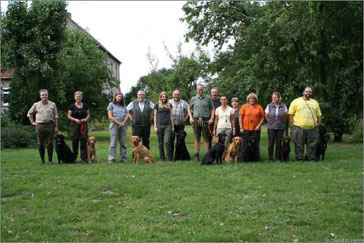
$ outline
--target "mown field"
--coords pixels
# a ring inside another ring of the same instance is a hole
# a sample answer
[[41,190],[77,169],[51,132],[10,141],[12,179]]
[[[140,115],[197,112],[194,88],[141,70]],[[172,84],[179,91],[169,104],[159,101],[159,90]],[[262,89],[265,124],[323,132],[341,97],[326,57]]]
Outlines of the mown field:
[[[131,145],[128,141],[128,163],[117,163],[109,165],[107,159],[109,136],[107,131],[89,133],[98,138],[97,147],[99,159],[97,163],[89,164],[57,165],[40,165],[37,149],[24,149],[2,150],[1,158],[1,241],[51,241],[55,242],[72,241],[210,241],[283,241],[287,242],[300,241],[358,241],[363,238],[363,151],[362,144],[329,144],[326,160],[318,162],[295,162],[291,153],[291,163],[267,163],[267,136],[265,131],[262,132],[261,150],[264,163],[245,163],[202,166],[195,161],[175,162],[160,162],[150,165],[144,164],[134,165],[131,161]],[[157,139],[152,131],[151,148],[154,158],[159,158]],[[187,146],[192,157],[194,152],[192,130],[188,128]]]

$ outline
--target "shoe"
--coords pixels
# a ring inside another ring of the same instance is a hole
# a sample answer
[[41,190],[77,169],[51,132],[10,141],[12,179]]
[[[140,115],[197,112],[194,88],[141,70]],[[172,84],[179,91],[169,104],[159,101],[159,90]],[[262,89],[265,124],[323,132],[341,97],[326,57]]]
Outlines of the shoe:
[[121,160],[120,163],[127,163],[129,161],[125,160]]
[[195,153],[194,157],[194,161],[197,161],[198,163],[199,159],[199,153]]
[[53,165],[53,162],[52,161],[48,161],[49,164]]
[[113,161],[108,161],[108,164],[113,164],[115,162]]

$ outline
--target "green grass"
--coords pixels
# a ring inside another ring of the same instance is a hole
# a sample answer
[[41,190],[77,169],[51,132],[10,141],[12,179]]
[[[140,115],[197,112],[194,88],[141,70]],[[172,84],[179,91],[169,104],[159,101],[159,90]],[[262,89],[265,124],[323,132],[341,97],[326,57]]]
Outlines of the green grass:
[[[363,238],[363,186],[362,145],[338,144],[329,143],[326,160],[318,163],[299,163],[294,161],[287,163],[246,163],[203,166],[193,161],[181,162],[158,162],[152,165],[143,164],[135,165],[131,163],[131,145],[128,141],[128,152],[129,164],[116,163],[111,165],[107,164],[107,156],[109,141],[108,132],[90,132],[99,139],[97,145],[99,161],[93,164],[55,165],[40,165],[38,152],[34,149],[2,150],[1,241],[159,241],[295,241],[339,241],[358,240]],[[265,130],[262,134],[261,150],[263,159],[267,160],[267,138]],[[159,158],[156,134],[152,132],[151,143],[153,156]],[[193,156],[193,133],[188,127],[188,149]]]

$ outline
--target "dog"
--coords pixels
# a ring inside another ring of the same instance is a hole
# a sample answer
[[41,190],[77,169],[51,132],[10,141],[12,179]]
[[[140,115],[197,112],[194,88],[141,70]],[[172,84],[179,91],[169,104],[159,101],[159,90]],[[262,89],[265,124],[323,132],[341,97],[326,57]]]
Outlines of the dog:
[[75,159],[74,155],[71,150],[65,142],[65,138],[64,135],[58,134],[56,134],[54,138],[55,140],[55,150],[57,154],[58,161],[59,165],[61,162],[68,163],[74,163],[76,158]]
[[281,139],[281,144],[282,144],[281,148],[281,152],[280,159],[282,161],[289,161],[290,148],[290,144],[291,138],[288,136],[283,136]]
[[316,146],[316,161],[319,161],[320,159],[320,156],[322,156],[322,158],[321,160],[324,160],[325,152],[327,150],[327,146],[328,142],[330,139],[330,135],[328,134],[324,134],[319,136],[319,140]]
[[203,165],[212,165],[215,160],[217,164],[221,164],[222,162],[222,157],[225,150],[225,145],[224,145],[226,138],[227,135],[223,132],[218,135],[218,140],[216,144],[205,154],[203,159],[201,163]]
[[87,155],[88,163],[91,163],[93,161],[97,161],[96,150],[96,138],[94,137],[89,137],[87,140]]
[[248,137],[245,137],[245,139],[243,143],[241,143],[239,154],[238,156],[239,156],[238,160],[242,162],[255,162],[259,161],[258,157],[257,156],[257,148],[258,150],[257,144],[257,140],[254,134]]
[[185,143],[185,139],[187,135],[187,133],[183,130],[182,130],[177,133],[176,134],[176,145],[175,156],[174,160],[190,160],[190,155],[188,151]]
[[232,140],[231,144],[229,146],[224,159],[226,163],[231,163],[229,162],[233,161],[236,163],[237,163],[239,148],[240,150],[240,145],[244,140],[243,138],[239,137],[234,137]]
[[153,163],[154,161],[154,160],[150,152],[141,142],[141,140],[139,136],[133,136],[132,135],[131,140],[133,144],[134,162],[134,164],[138,164],[139,160],[141,159],[145,161],[147,163]]

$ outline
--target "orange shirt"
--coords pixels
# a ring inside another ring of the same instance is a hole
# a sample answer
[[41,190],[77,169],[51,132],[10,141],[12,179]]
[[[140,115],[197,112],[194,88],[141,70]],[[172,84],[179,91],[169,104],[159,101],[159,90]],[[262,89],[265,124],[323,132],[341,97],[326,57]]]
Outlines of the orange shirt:
[[239,112],[239,114],[242,118],[243,122],[243,129],[252,131],[255,130],[261,119],[261,118],[265,116],[263,109],[261,105],[255,104],[253,108],[250,108],[248,104],[244,104],[241,108]]

